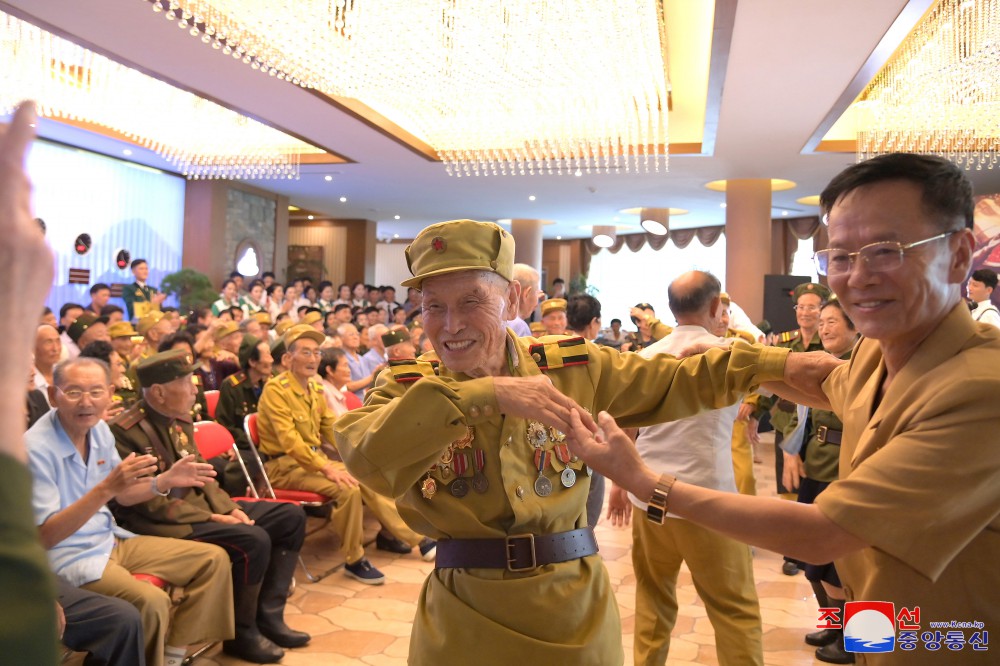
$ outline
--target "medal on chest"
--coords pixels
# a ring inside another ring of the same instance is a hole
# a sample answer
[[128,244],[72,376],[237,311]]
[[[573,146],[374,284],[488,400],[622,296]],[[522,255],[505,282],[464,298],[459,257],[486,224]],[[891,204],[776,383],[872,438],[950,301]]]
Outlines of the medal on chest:
[[538,470],[539,474],[534,483],[534,489],[537,495],[542,497],[546,497],[552,493],[552,482],[545,476],[544,471],[548,464],[551,453],[540,448],[535,450],[534,456],[535,466]]

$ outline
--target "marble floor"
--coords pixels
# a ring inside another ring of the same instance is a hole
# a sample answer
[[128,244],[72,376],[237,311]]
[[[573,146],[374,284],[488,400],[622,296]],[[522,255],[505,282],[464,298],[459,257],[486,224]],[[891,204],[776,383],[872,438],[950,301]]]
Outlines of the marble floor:
[[[296,588],[289,601],[285,619],[291,627],[311,633],[313,638],[309,646],[288,651],[282,663],[286,666],[339,665],[403,666],[406,662],[408,642],[417,599],[424,578],[432,571],[433,563],[423,563],[415,553],[407,556],[388,555],[369,547],[369,559],[386,574],[387,584],[369,587],[347,578],[339,571],[317,583],[308,583],[299,570]],[[781,556],[758,549],[753,564],[762,613],[765,664],[776,666],[815,664],[814,649],[804,644],[802,637],[815,626],[816,604],[810,588],[801,573],[793,578],[781,574]],[[677,591],[681,606],[671,645],[669,665],[716,664],[713,630],[686,570],[682,570]],[[631,530],[611,527],[603,518],[597,529],[597,537],[613,583],[622,615],[625,663],[631,665],[635,598],[635,579],[631,562]],[[337,561],[315,555],[333,550],[336,541],[324,530],[308,536],[305,552],[308,566],[320,568],[335,565]],[[762,462],[755,465],[759,494],[774,495],[772,441],[766,434],[759,449]],[[221,654],[218,645],[194,662],[199,666],[235,666],[247,663]],[[367,524],[368,534],[373,539],[377,524]]]

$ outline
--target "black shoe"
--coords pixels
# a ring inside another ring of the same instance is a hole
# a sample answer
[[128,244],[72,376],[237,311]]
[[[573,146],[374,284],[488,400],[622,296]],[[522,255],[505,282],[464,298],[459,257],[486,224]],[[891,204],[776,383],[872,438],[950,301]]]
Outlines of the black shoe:
[[800,571],[799,567],[795,562],[791,561],[785,561],[782,567],[782,572],[784,575],[791,576],[797,575]]
[[835,641],[825,646],[818,648],[815,653],[816,659],[825,663],[838,664],[855,664],[855,659],[854,654],[845,650],[842,632],[837,632],[840,634]]
[[265,664],[280,662],[284,655],[283,650],[258,632],[223,642],[223,653],[254,663]]
[[369,562],[365,557],[354,563],[344,565],[344,574],[362,583],[372,585],[382,585],[385,581],[385,576]]
[[259,596],[257,612],[257,626],[260,633],[282,648],[295,648],[305,646],[310,640],[309,634],[291,629],[284,621],[284,614],[290,583],[294,581],[293,575],[298,559],[298,552],[281,549],[273,549],[271,555],[271,560]]
[[393,536],[385,536],[380,532],[376,538],[376,549],[399,554],[409,554],[413,549],[404,542]]
[[840,631],[832,629],[823,629],[818,631],[806,634],[805,641],[808,645],[819,647],[825,646],[837,641]]
[[434,561],[436,557],[436,541],[425,537],[418,546],[422,560],[429,562]]

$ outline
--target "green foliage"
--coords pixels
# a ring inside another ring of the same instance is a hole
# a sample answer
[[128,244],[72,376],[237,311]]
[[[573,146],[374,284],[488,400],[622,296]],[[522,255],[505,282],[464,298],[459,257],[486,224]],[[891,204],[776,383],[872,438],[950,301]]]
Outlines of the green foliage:
[[578,274],[569,281],[567,292],[569,295],[580,294],[588,294],[594,296],[600,291],[594,286],[588,286],[587,279],[587,275],[583,274]]
[[161,290],[168,294],[176,296],[180,304],[179,309],[183,312],[188,312],[197,308],[210,306],[218,297],[218,293],[207,276],[195,270],[189,268],[185,268],[165,276],[161,283]]

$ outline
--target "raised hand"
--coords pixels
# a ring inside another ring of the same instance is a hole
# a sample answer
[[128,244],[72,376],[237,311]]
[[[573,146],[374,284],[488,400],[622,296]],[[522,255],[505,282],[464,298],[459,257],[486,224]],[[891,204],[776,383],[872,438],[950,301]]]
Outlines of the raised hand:
[[494,391],[500,412],[507,415],[536,420],[546,425],[554,427],[563,432],[567,432],[570,426],[570,414],[574,409],[579,410],[581,422],[593,426],[593,418],[586,412],[571,398],[563,394],[556,389],[549,378],[543,375],[528,377],[494,377]]
[[159,476],[158,487],[164,491],[171,488],[202,487],[209,481],[213,480],[217,474],[211,464],[197,462],[195,454],[189,454],[179,460],[166,472]]

